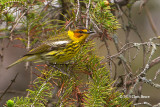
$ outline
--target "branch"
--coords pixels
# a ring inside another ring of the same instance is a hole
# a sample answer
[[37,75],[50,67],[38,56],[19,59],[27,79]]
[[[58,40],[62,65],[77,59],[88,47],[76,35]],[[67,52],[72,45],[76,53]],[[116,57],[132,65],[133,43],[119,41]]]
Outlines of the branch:
[[160,63],[160,56],[152,60],[149,64],[149,68],[150,68],[159,63]]
[[12,33],[15,28],[18,24],[21,18],[25,15],[27,11],[25,12],[17,19],[16,23],[11,30],[10,33],[11,34],[10,38],[12,41]]
[[143,82],[147,83],[152,86],[158,89],[160,89],[160,84],[157,84],[153,83],[151,79],[147,80],[149,79],[146,79],[146,77],[140,77],[140,78]]
[[14,78],[15,79],[11,80],[11,82],[7,88],[0,97],[0,101],[2,98],[7,92],[12,85],[15,81],[19,73],[17,73]]
[[160,71],[160,68],[156,73],[154,79],[155,80],[156,80],[158,75],[159,75]]
[[86,20],[86,27],[88,30],[89,18],[89,11],[91,0],[89,0],[89,1],[86,12],[87,15]]
[[102,30],[101,30],[95,22],[90,18],[91,23],[94,25],[94,28],[98,34],[103,34]]
[[78,16],[80,11],[80,4],[79,0],[77,0],[78,5],[77,6],[77,11],[75,20],[77,21],[78,20]]

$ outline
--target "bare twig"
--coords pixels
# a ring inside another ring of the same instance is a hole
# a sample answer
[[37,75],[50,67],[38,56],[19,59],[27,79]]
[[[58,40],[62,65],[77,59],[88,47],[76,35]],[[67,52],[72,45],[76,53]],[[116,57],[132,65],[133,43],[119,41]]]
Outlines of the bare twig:
[[149,79],[149,80],[145,78],[147,77],[140,77],[140,78],[143,82],[147,83],[152,86],[158,89],[160,89],[160,84],[156,84],[152,82],[153,81]]
[[10,38],[12,41],[12,33],[15,28],[18,24],[21,19],[26,13],[25,11],[17,20],[15,24],[11,30],[10,33],[11,34]]
[[[122,8],[123,13],[125,13],[124,14],[128,19],[129,26],[127,26],[131,28],[129,29],[131,29],[136,33],[139,38],[142,44],[144,42],[139,32],[138,31],[136,26],[133,22],[131,18],[131,10],[129,10],[129,15],[124,11],[123,10]],[[144,46],[143,47],[143,65],[144,67],[146,60],[145,62],[146,54],[146,50]]]
[[115,62],[111,59],[108,60],[111,60],[114,65],[115,68],[114,73],[115,71],[113,79],[116,80],[117,74],[117,66]]
[[156,80],[158,75],[160,74],[160,68],[156,73],[155,78],[154,76],[154,80]]
[[65,27],[65,29],[69,29],[68,28],[72,23],[73,25],[73,21],[70,21]]
[[78,21],[78,17],[80,12],[80,2],[81,1],[77,0],[77,11],[75,20]]
[[160,103],[157,104],[152,106],[153,107],[160,107]]
[[[155,51],[156,46],[160,46],[160,44],[156,43],[154,43],[152,42],[153,38],[149,41],[151,42],[137,43],[135,43],[131,42],[127,43],[124,45],[122,47],[117,54],[111,55],[113,56],[109,56],[105,57],[108,59],[109,58],[113,58],[120,57],[118,56],[127,50],[132,48],[136,48],[140,46],[144,46],[147,45],[149,47],[150,44],[153,48],[154,47],[152,51],[152,55]],[[154,37],[154,39],[159,39],[156,37]],[[127,48],[127,45],[131,45],[129,46]]]
[[[7,93],[12,93],[21,94],[25,94],[26,92],[27,91],[22,91],[12,90],[8,90]],[[0,94],[3,94],[4,92],[5,91],[0,91]]]
[[[114,55],[105,57],[108,59],[109,58],[110,59],[111,58],[119,57],[119,55],[126,51],[127,50],[135,47],[134,45],[132,45],[126,48],[124,48],[126,46],[126,44],[120,50],[117,54],[114,54]],[[133,44],[133,43],[127,43],[127,44]],[[124,48],[124,49],[123,48]]]
[[152,50],[147,63],[145,66],[144,70],[138,75],[138,77],[142,75],[142,74],[146,74],[146,73],[149,68],[149,64],[154,53],[155,53],[156,49],[156,45],[153,43],[151,43],[152,47]]
[[[12,32],[13,32],[15,28],[18,24],[21,19],[32,7],[30,7],[26,10],[25,11],[16,21],[16,22],[12,28],[10,32],[11,35],[10,38],[12,41],[12,35],[13,37]],[[31,2],[34,3],[36,1],[34,0]],[[31,1],[26,1],[29,2]]]
[[46,6],[45,4],[41,11],[40,13],[41,13],[45,10],[47,6],[51,4],[53,0],[49,0],[51,1],[47,2]]
[[98,34],[102,34],[103,33],[101,29],[99,29],[98,25],[90,18],[91,23],[94,25],[94,28]]
[[[103,42],[104,42],[107,49],[108,55],[110,56],[111,55],[109,47],[107,42],[105,38],[103,38]],[[112,64],[110,60],[109,61],[110,74],[112,78]],[[111,60],[112,60],[112,59],[111,58]]]
[[87,15],[86,20],[86,27],[88,30],[89,18],[89,11],[91,0],[89,0],[89,1],[86,12]]
[[11,82],[7,88],[0,97],[0,101],[2,98],[7,92],[12,85],[15,81],[19,73],[17,73],[14,78],[15,79],[11,80]]
[[149,63],[149,68],[150,68],[159,63],[160,63],[160,57],[158,57],[154,59]]

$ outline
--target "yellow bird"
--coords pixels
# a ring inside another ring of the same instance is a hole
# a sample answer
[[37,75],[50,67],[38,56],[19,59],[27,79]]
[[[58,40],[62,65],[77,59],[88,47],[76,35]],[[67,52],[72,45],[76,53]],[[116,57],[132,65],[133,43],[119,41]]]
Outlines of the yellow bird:
[[79,28],[73,31],[69,30],[68,32],[64,32],[60,34],[56,35],[51,38],[50,38],[42,43],[42,44],[28,52],[28,53],[21,58],[16,61],[8,66],[7,69],[21,62],[26,61],[42,62],[57,63],[63,63],[73,58],[79,51],[85,40],[89,35],[90,34],[95,32],[88,31],[86,28],[82,27],[79,27]]

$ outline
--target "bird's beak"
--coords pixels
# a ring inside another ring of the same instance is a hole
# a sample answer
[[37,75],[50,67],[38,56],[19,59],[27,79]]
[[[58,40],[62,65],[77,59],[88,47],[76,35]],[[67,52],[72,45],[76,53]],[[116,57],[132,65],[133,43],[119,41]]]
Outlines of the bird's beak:
[[94,31],[88,31],[87,34],[89,34],[96,33]]

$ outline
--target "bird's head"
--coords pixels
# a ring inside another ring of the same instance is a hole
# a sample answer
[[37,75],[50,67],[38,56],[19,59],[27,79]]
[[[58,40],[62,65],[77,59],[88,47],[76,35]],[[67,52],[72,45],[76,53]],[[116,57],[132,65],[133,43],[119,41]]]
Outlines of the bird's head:
[[95,33],[91,31],[89,31],[85,28],[83,27],[79,27],[79,28],[73,31],[70,31],[69,29],[68,33],[69,37],[74,41],[82,42],[83,41],[90,35],[88,34]]

